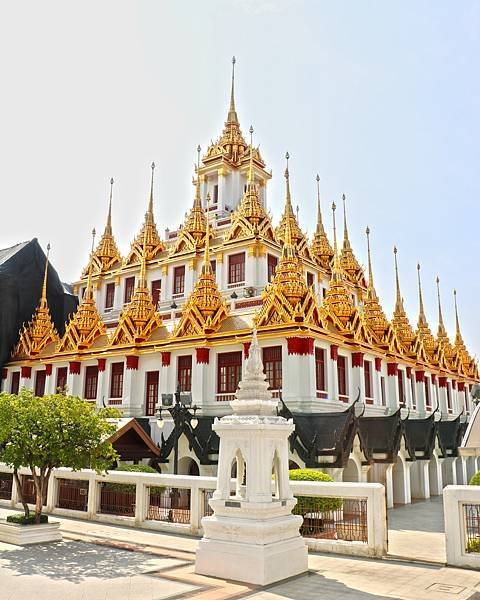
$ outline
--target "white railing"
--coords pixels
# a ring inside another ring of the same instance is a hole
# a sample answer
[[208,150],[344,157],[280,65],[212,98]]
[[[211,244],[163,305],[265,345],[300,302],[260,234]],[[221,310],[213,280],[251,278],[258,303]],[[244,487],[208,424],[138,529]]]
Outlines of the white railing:
[[[208,477],[111,471],[106,474],[98,474],[91,470],[72,471],[66,468],[53,470],[48,488],[45,512],[50,514],[182,534],[202,535],[201,518],[212,513],[208,501],[216,487],[216,477]],[[357,483],[329,483],[290,481],[294,496],[300,497],[299,505],[308,497],[341,499],[342,507],[334,512],[314,515],[310,511],[304,512],[304,524],[302,528],[308,547],[313,551],[332,552],[353,555],[382,556],[387,553],[387,536],[385,490],[381,484]],[[0,463],[0,506],[21,508],[16,482],[9,477],[13,470]],[[30,475],[29,469],[21,469],[19,473],[22,477]],[[352,505],[361,507],[353,519]],[[320,524],[322,533],[311,533]],[[235,490],[236,481],[232,479],[230,489]],[[115,488],[115,484],[122,484],[122,488]],[[323,533],[328,529],[329,535]]]
[[480,568],[480,490],[479,486],[448,485],[443,491],[447,565],[468,568]]

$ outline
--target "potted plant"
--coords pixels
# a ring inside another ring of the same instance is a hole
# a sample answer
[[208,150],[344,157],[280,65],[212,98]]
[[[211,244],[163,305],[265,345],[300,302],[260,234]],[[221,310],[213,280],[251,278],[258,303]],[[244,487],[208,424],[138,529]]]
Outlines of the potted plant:
[[[53,469],[61,467],[69,467],[76,470],[90,468],[100,471],[104,470],[118,457],[108,439],[115,431],[115,425],[105,420],[102,411],[97,412],[93,406],[80,398],[59,394],[36,397],[32,391],[23,388],[18,395],[0,393],[0,461],[12,468],[19,498],[24,510],[23,514],[11,515],[4,521],[0,521],[0,541],[22,545],[61,539],[58,522],[49,522],[43,511],[46,502],[48,485]],[[33,483],[35,504],[33,512],[25,496],[19,471],[23,468],[29,468]]]

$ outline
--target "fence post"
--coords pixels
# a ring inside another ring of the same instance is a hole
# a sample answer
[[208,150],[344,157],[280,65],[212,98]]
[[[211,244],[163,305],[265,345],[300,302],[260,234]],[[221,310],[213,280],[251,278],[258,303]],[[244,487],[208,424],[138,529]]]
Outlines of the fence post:
[[385,488],[380,484],[376,484],[379,486],[371,488],[371,492],[367,498],[368,541],[368,543],[372,550],[375,556],[382,556],[386,555],[388,550],[387,545],[388,536],[387,527],[386,501],[385,496]]
[[135,524],[139,526],[144,522],[147,514],[147,496],[149,493],[149,488],[141,481],[136,483],[136,492],[135,515]]
[[190,525],[192,534],[197,534],[200,528],[201,513],[200,509],[200,505],[202,498],[202,494],[200,489],[198,485],[192,485],[190,489]]
[[87,508],[87,518],[91,520],[94,519],[98,509],[99,499],[99,484],[97,481],[96,472],[89,473],[88,499]]

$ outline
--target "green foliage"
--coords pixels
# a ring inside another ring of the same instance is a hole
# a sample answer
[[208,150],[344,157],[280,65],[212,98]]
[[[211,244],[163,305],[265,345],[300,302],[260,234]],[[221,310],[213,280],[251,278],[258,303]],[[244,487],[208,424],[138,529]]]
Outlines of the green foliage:
[[[113,470],[118,471],[132,472],[149,473],[158,474],[158,472],[151,466],[143,464],[129,464],[121,463]],[[135,484],[123,484],[106,482],[105,488],[114,491],[135,493]],[[161,486],[150,486],[150,494],[161,494],[165,488]]]
[[[91,468],[101,473],[119,457],[108,440],[116,431],[115,425],[102,418],[91,404],[77,397],[58,394],[36,397],[32,391],[23,388],[18,395],[4,393],[0,395],[0,460],[14,469],[14,476],[20,467],[30,467],[34,481],[36,493],[36,516],[40,516],[42,509],[42,500],[45,496],[49,477],[52,469],[60,467],[70,467],[75,470]],[[28,507],[24,503],[25,517],[29,514]]]
[[122,417],[123,416],[123,412],[121,410],[114,406],[108,406],[101,408],[98,412],[98,414],[101,418],[106,419],[118,419]]
[[480,471],[479,471],[472,477],[469,483],[469,485],[480,485]]
[[[297,496],[298,502],[294,510],[295,513],[304,515],[311,512],[320,512],[320,513],[337,510],[342,507],[342,502],[341,498],[320,497],[306,496]],[[311,469],[293,469],[289,471],[289,479],[297,481],[310,481],[333,482],[334,480],[328,475],[322,472]]]
[[470,540],[467,544],[467,546],[466,551],[469,552],[480,553],[480,539],[473,539],[475,540]]
[[[27,517],[23,514],[15,514],[11,515],[8,515],[6,519],[7,522],[12,523],[23,525],[30,525],[37,524],[35,515],[30,515]],[[40,524],[48,523],[48,515],[41,514],[39,520]]]

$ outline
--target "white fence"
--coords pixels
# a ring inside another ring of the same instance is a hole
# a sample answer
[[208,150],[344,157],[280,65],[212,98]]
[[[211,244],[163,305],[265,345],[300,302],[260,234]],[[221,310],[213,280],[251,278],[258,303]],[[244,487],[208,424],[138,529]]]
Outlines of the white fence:
[[457,486],[449,485],[443,491],[446,544],[447,564],[454,566],[480,569],[480,486]]
[[[53,470],[47,493],[45,512],[50,514],[124,525],[160,531],[198,535],[202,534],[201,517],[212,513],[208,501],[216,487],[216,477],[207,477],[110,471],[106,474],[98,474],[90,470],[75,471],[64,468]],[[303,506],[304,523],[301,532],[311,550],[355,555],[382,556],[387,553],[387,535],[385,489],[380,483],[328,483],[291,481],[292,491],[296,497],[300,497],[297,511]],[[20,507],[18,490],[10,468],[0,464],[0,506]],[[28,469],[20,469],[22,488],[29,502],[33,502],[33,490]],[[319,511],[318,503],[319,499],[337,499],[335,509],[324,512]],[[232,492],[235,488],[235,480],[232,480]]]

